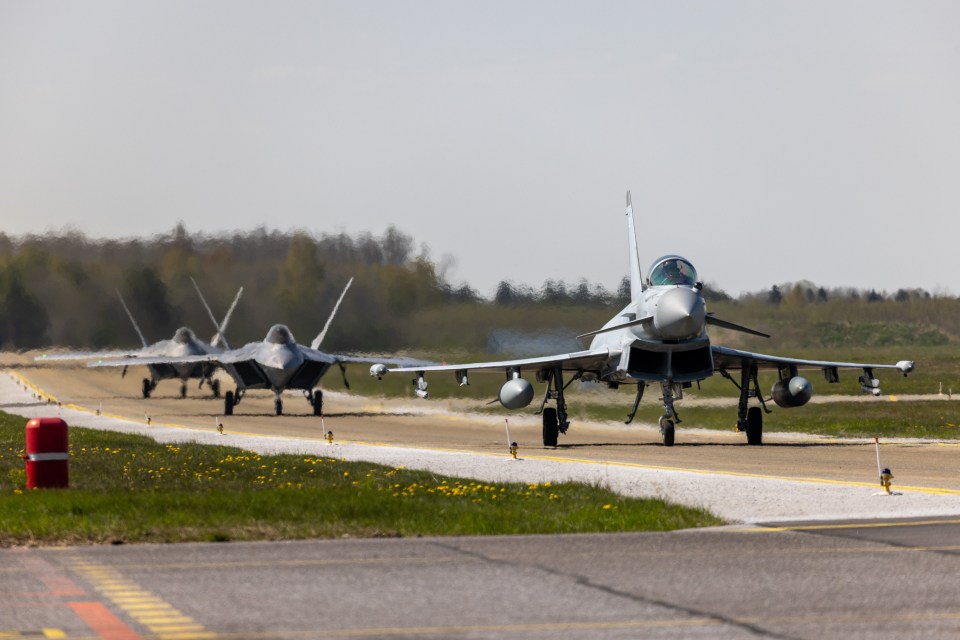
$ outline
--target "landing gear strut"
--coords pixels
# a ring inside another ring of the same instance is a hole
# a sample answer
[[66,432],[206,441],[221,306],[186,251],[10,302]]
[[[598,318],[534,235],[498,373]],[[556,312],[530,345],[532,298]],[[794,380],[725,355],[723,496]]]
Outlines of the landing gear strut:
[[[582,376],[582,372],[577,372],[564,386],[562,376],[562,370],[558,367],[551,370],[544,371],[547,387],[539,412],[542,416],[543,424],[543,430],[542,434],[544,446],[557,447],[559,433],[565,433],[569,427],[569,423],[564,395],[564,391],[567,386]],[[556,408],[545,408],[545,404],[550,399],[556,400]]]
[[[737,386],[740,392],[738,407],[737,431],[746,433],[748,446],[762,446],[762,431],[763,413],[768,412],[759,387],[757,366],[743,362],[741,370],[741,379],[739,385],[725,369],[720,371],[721,375],[730,380]],[[761,405],[760,407],[748,407],[748,402],[751,395],[751,386]]]
[[662,400],[665,410],[665,415],[660,418],[659,425],[663,445],[669,447],[674,446],[675,424],[682,422],[677,415],[674,406],[674,386],[672,381],[661,381]]
[[187,392],[187,386],[186,381],[181,382],[180,391],[180,398],[186,398]]
[[275,415],[279,416],[282,415],[283,409],[283,404],[282,399],[279,394],[277,394],[274,401]]

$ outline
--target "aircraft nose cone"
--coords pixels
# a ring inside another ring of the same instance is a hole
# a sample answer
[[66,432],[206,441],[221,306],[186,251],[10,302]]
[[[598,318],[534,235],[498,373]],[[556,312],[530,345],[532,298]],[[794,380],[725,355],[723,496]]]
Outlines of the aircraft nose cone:
[[703,330],[706,316],[705,305],[702,297],[696,292],[687,288],[679,287],[665,292],[658,301],[653,324],[659,336],[663,339],[681,339],[697,337]]

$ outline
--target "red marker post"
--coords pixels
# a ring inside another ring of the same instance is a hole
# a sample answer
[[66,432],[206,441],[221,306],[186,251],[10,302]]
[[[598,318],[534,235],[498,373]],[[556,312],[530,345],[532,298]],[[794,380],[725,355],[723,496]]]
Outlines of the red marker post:
[[68,425],[61,418],[33,418],[26,424],[26,453],[24,457],[26,464],[27,488],[67,488],[69,484],[68,463],[69,458]]

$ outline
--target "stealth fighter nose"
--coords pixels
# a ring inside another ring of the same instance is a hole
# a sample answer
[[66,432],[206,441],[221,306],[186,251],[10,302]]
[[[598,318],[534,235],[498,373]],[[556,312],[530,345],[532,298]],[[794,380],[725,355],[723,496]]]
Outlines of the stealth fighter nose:
[[694,290],[682,286],[665,292],[658,301],[653,323],[657,333],[662,339],[683,339],[696,337],[702,333],[706,317],[705,305],[702,297]]

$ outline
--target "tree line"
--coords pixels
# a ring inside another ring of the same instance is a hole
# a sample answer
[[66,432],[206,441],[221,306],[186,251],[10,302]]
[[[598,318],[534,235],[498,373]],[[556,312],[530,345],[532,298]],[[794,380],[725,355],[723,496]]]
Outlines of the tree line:
[[[190,234],[181,223],[168,234],[147,238],[96,240],[74,231],[54,235],[11,237],[0,233],[0,349],[17,350],[59,346],[94,348],[139,347],[139,340],[117,297],[119,291],[150,342],[171,337],[179,326],[190,326],[201,338],[209,340],[215,331],[189,280],[194,277],[217,315],[222,316],[239,287],[245,291],[226,333],[232,347],[263,338],[272,323],[286,323],[300,342],[309,343],[321,329],[349,277],[356,278],[322,347],[334,351],[382,351],[452,349],[479,351],[487,349],[492,330],[584,332],[598,327],[629,300],[629,280],[625,277],[615,292],[585,280],[572,283],[549,279],[539,289],[522,283],[501,282],[490,300],[465,283],[450,284],[425,247],[392,226],[382,236],[269,231],[264,228],[218,235]],[[917,323],[931,327],[951,341],[960,331],[957,299],[916,289],[885,292],[825,288],[805,281],[775,285],[770,290],[731,296],[710,282],[703,291],[710,307],[749,325],[750,315],[773,324],[791,325],[804,318],[867,317],[890,323]]]

